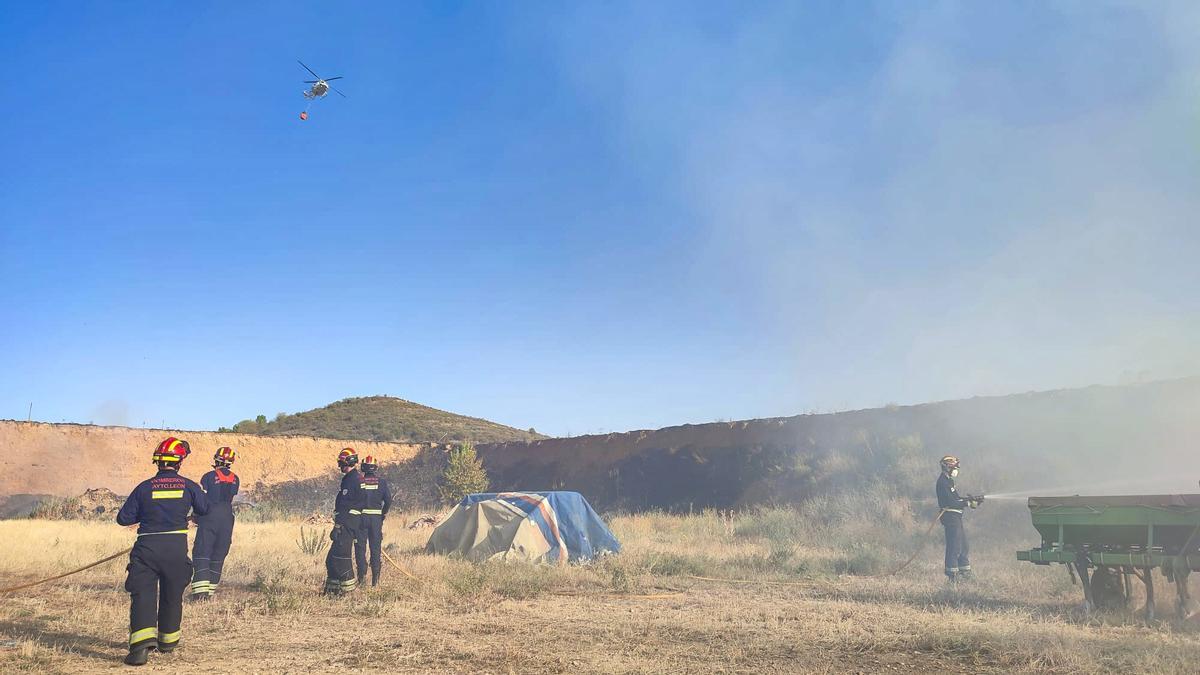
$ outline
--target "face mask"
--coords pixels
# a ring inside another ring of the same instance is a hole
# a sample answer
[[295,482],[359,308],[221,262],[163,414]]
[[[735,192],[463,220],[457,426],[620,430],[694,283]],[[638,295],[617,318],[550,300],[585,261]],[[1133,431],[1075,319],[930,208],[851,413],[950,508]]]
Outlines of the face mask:
[[956,467],[949,472],[949,476],[952,478],[956,478],[959,473],[959,471]]

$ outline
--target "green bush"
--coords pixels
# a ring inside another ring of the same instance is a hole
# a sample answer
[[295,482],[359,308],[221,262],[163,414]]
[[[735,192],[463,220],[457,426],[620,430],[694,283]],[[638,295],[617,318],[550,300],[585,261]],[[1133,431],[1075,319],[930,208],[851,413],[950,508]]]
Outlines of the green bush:
[[445,503],[454,504],[469,494],[487,491],[489,484],[487,475],[472,443],[466,443],[450,451],[446,468],[443,473],[439,494]]

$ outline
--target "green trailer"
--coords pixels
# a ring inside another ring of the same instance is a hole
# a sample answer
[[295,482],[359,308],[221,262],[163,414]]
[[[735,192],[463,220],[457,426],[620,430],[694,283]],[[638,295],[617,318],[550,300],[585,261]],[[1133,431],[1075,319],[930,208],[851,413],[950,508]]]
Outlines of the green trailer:
[[1200,571],[1200,494],[1173,495],[1033,497],[1028,500],[1034,526],[1041,535],[1041,546],[1017,552],[1017,559],[1041,565],[1056,563],[1067,565],[1072,574],[1078,574],[1084,593],[1086,606],[1090,608],[1126,607],[1131,599],[1132,579],[1137,578],[1144,584],[1146,593],[1146,619],[1154,619],[1154,571],[1158,569],[1167,582],[1175,584],[1179,614],[1185,616],[1189,607],[1188,578],[1191,571]]

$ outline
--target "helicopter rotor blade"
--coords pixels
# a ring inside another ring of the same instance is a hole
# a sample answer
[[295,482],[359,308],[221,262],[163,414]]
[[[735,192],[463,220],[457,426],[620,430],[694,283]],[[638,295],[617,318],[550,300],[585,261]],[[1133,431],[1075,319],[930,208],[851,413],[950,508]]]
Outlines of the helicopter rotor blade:
[[338,76],[336,77],[324,78],[324,81],[331,81],[341,79],[343,79],[343,76]]
[[303,81],[304,83],[309,84],[314,84],[320,81],[318,80],[315,80],[311,81]]
[[298,60],[296,61],[315,77],[319,79],[321,77],[310,68],[302,62]]
[[330,88],[344,98],[349,98],[346,95],[339,90],[331,86]]

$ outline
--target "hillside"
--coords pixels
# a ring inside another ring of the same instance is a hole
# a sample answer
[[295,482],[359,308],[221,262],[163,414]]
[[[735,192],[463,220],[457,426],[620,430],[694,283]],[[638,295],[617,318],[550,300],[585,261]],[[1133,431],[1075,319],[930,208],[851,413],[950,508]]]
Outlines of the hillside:
[[775,503],[794,503],[814,497],[876,492],[901,500],[927,500],[938,471],[938,457],[950,453],[963,457],[963,487],[978,492],[1043,490],[1098,493],[1196,492],[1200,469],[1196,440],[1200,435],[1200,377],[1123,386],[1102,386],[793,417],[669,427],[657,430],[478,446],[495,490],[567,489],[583,492],[598,508],[686,510],[705,507],[726,508]]
[[427,445],[337,440],[307,437],[266,437],[241,434],[30,422],[0,421],[0,499],[13,498],[24,504],[36,503],[36,496],[74,497],[91,488],[104,488],[126,495],[136,484],[152,474],[151,452],[162,439],[172,435],[188,440],[194,453],[184,464],[182,474],[196,480],[210,468],[212,453],[220,446],[231,446],[239,453],[235,468],[247,493],[254,494],[270,486],[319,479],[337,485],[336,455],[341,448],[352,444],[360,454],[373,454],[389,469],[399,465],[422,465],[422,456],[432,449]]
[[[518,442],[480,443],[479,452],[497,490],[580,490],[597,508],[626,510],[728,508],[801,502],[816,497],[838,498],[868,493],[896,500],[927,500],[942,453],[962,456],[964,490],[988,492],[1052,489],[1050,494],[1101,489],[1107,492],[1196,491],[1200,462],[1194,439],[1200,438],[1200,377],[1136,385],[1075,389],[791,417],[669,427],[657,430]],[[216,446],[230,445],[240,452],[237,467],[249,494],[284,508],[308,512],[328,501],[330,482],[337,479],[332,459],[344,444],[381,458],[385,474],[398,486],[405,505],[415,508],[431,502],[446,447],[461,432],[478,428],[528,437],[527,433],[387,398],[355,399],[269,423],[260,435],[0,421],[0,495],[26,505],[32,500],[22,495],[74,496],[100,486],[122,494],[148,474],[150,449],[166,434],[188,438],[197,454],[185,467],[184,474],[197,479]],[[403,417],[425,431],[376,431],[372,435],[421,435],[452,424],[444,444],[405,444],[319,438],[314,433],[359,437],[370,422],[387,423],[398,402],[414,413],[430,412],[430,418]],[[69,470],[61,470],[63,457],[69,457]],[[289,421],[305,417],[309,427]]]
[[537,440],[545,437],[532,430],[524,431],[482,419],[455,414],[393,397],[375,396],[344,399],[321,408],[295,414],[279,414],[272,422],[261,416],[256,420],[245,420],[234,425],[233,432],[270,436],[309,436],[325,438],[358,439],[386,442],[425,443],[447,443],[467,441],[482,443]]

